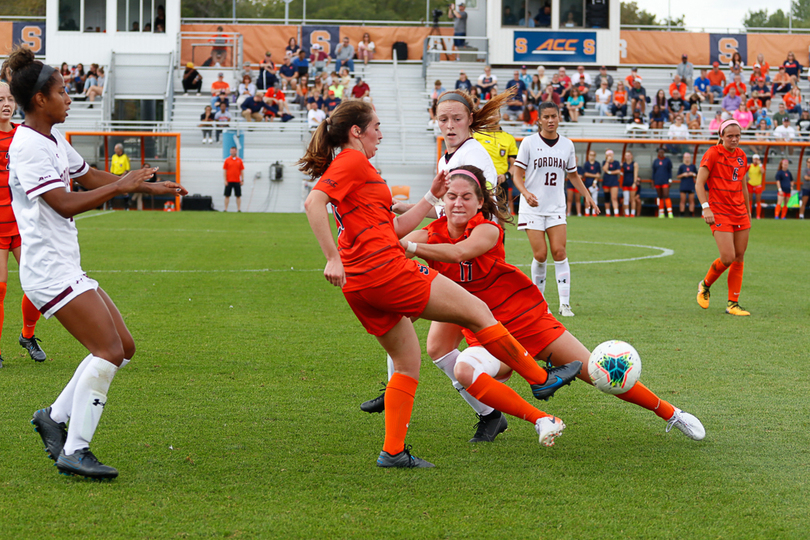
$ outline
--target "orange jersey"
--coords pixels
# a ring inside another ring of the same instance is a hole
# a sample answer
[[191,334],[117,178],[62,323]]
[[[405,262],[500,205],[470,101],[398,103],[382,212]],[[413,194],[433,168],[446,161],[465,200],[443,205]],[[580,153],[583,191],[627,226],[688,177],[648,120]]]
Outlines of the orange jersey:
[[732,152],[728,152],[720,143],[708,149],[702,158],[700,166],[708,168],[709,174],[706,184],[708,188],[708,201],[717,223],[739,225],[750,224],[748,212],[743,193],[745,176],[748,170],[747,158],[743,150],[737,148]]
[[15,218],[11,204],[11,198],[9,186],[9,168],[8,151],[14,135],[17,126],[13,124],[11,132],[4,132],[0,131],[0,237],[4,237],[18,235],[19,233]]
[[391,211],[392,195],[386,182],[362,153],[353,149],[344,149],[335,158],[313,189],[322,191],[329,196],[338,229],[338,248],[346,275],[347,283],[343,288],[344,292],[353,291],[375,286],[391,278],[384,267],[397,259],[405,259],[404,251],[394,229],[394,215]]
[[[479,225],[490,224],[499,228],[499,237],[494,247],[487,252],[473,259],[459,263],[447,263],[427,260],[428,265],[455,282],[487,304],[496,319],[503,324],[518,341],[526,341],[527,350],[535,357],[542,349],[533,351],[527,336],[533,336],[543,329],[540,321],[548,312],[547,304],[542,294],[530,279],[519,269],[505,262],[505,255],[503,243],[503,230],[495,223],[484,218],[483,214],[479,213],[469,221],[465,230],[460,238],[451,238],[448,232],[446,215],[424,228],[428,231],[428,244],[454,244],[468,238],[474,228]],[[465,329],[461,329],[469,344],[475,343],[473,334]]]

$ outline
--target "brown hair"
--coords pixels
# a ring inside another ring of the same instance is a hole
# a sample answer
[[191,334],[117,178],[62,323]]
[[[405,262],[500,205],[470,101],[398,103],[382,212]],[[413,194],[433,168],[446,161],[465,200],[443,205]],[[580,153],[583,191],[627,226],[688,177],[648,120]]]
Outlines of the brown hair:
[[321,122],[313,134],[304,156],[297,162],[299,169],[314,179],[323,175],[335,157],[336,151],[349,142],[349,132],[352,126],[358,126],[364,133],[372,121],[374,110],[368,102],[356,100],[342,102],[332,113],[327,120]]
[[[502,222],[513,223],[513,217],[507,208],[505,200],[501,197],[496,198],[489,192],[485,190],[486,182],[483,171],[479,168],[472,165],[464,165],[455,168],[448,172],[448,180],[457,179],[462,179],[467,181],[473,188],[475,194],[479,201],[483,203],[480,212],[488,219],[494,219],[496,218]],[[453,170],[461,169],[471,173],[476,177],[477,182],[473,181],[469,176],[462,174],[453,174]]]
[[[12,73],[12,79],[10,83],[10,90],[17,104],[26,112],[30,111],[31,101],[35,94],[33,90],[44,65],[41,61],[35,59],[34,52],[25,47],[17,46],[9,56],[6,62]],[[37,92],[47,96],[50,92],[57,79],[52,75],[41,87]]]
[[500,114],[500,110],[515,93],[516,88],[512,87],[506,91],[492,98],[482,107],[476,109],[474,101],[472,96],[466,92],[461,90],[453,90],[445,92],[439,97],[440,102],[442,96],[449,94],[456,94],[462,97],[466,102],[472,118],[470,127],[470,131],[478,132],[483,131],[496,131],[501,118]]

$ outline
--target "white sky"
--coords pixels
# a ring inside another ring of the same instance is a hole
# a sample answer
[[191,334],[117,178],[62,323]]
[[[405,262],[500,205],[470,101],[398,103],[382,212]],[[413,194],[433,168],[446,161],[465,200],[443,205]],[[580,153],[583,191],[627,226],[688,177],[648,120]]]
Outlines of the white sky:
[[643,9],[657,16],[658,20],[664,20],[668,15],[668,6],[671,11],[672,17],[676,18],[685,15],[685,22],[687,26],[692,26],[710,28],[742,28],[742,21],[749,10],[767,9],[770,14],[779,8],[788,13],[790,0],[771,0],[767,2],[760,0],[635,0],[640,9]]

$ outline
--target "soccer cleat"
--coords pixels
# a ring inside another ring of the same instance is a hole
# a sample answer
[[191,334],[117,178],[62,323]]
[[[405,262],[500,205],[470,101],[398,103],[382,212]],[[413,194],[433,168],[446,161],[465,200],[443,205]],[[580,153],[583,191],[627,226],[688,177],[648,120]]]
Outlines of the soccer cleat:
[[506,430],[508,426],[507,418],[501,412],[496,410],[486,416],[478,415],[479,420],[476,426],[476,431],[473,437],[468,442],[474,443],[479,442],[492,442],[498,435]]
[[47,357],[46,353],[45,353],[37,342],[42,342],[34,336],[30,338],[25,338],[21,333],[19,340],[20,345],[28,351],[31,358],[37,362],[43,362]]
[[729,301],[725,312],[732,315],[739,316],[748,316],[751,314],[740,306],[737,302]]
[[697,302],[701,308],[706,309],[709,307],[710,299],[710,287],[705,285],[705,283],[702,279],[699,283],[697,298]]
[[51,411],[51,407],[38,410],[34,413],[31,423],[40,436],[50,459],[57,461],[63,449],[67,436],[67,431],[65,423],[59,423],[53,420],[50,415]]
[[1,354],[0,356],[0,368],[4,367],[3,366],[3,360]]
[[380,413],[384,412],[385,408],[385,402],[384,402],[386,386],[384,384],[381,390],[381,395],[376,398],[361,403],[360,407],[362,411],[369,413]]
[[668,216],[669,219],[674,219],[674,215],[671,213],[669,213]]
[[545,384],[532,384],[531,387],[534,398],[542,400],[548,400],[560,388],[565,385],[569,385],[576,377],[580,373],[583,363],[579,361],[575,361],[559,367],[547,368],[548,378]]
[[568,304],[561,304],[558,312],[560,316],[569,317],[573,317],[574,313],[573,312]]
[[667,434],[674,426],[691,439],[699,441],[705,438],[705,429],[699,419],[693,415],[685,412],[675,407],[674,414],[668,421],[666,429]]
[[104,465],[98,460],[88,448],[84,448],[76,451],[75,453],[69,456],[65,455],[63,450],[59,456],[56,466],[60,473],[69,476],[76,475],[96,479],[112,479],[118,477],[118,472],[115,468]]
[[559,436],[566,427],[562,420],[556,417],[548,416],[539,419],[535,424],[535,428],[538,435],[540,444],[549,447],[554,445],[556,436]]
[[392,455],[382,450],[377,460],[377,466],[387,468],[430,468],[435,467],[435,465],[420,458],[410,455],[411,445],[405,445],[403,451],[397,454]]

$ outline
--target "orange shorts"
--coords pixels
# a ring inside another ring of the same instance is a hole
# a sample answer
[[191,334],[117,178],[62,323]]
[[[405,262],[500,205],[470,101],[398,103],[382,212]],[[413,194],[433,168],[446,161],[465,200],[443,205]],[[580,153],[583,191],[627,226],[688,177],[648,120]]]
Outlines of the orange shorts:
[[382,336],[392,329],[403,316],[418,317],[424,311],[429,299],[432,281],[437,277],[437,272],[413,260],[402,257],[386,265],[379,270],[392,278],[377,286],[354,291],[344,291],[344,295],[352,310],[367,332],[376,336]]
[[710,226],[713,234],[718,231],[723,232],[736,232],[748,229],[750,229],[750,222],[746,224],[719,224],[715,223]]
[[[552,314],[547,312],[536,319],[536,322],[531,327],[513,335],[522,346],[534,357],[538,356],[542,351],[562,335],[566,330],[563,324],[558,321]],[[466,329],[461,329],[469,346],[482,346],[477,340],[472,332]],[[507,326],[507,330],[512,331]]]
[[12,250],[16,248],[21,246],[21,238],[19,234],[18,235],[8,236],[4,236],[0,237],[0,250]]
[[757,186],[752,186],[751,184],[747,184],[748,193],[751,194],[759,194],[763,192],[764,190],[764,184],[761,184]]
[[635,185],[633,186],[622,186],[622,191],[637,191],[637,187]]

